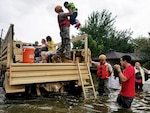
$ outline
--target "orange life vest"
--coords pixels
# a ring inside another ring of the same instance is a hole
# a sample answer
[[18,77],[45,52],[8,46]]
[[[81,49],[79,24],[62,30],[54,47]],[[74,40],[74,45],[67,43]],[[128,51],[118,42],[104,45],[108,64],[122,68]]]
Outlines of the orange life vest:
[[101,64],[101,62],[98,66],[97,72],[97,76],[102,79],[105,79],[110,76],[110,73],[107,69],[108,64],[107,63]]
[[65,27],[69,27],[70,26],[70,22],[68,18],[66,17],[64,17],[61,21],[59,18],[59,14],[58,16],[58,21],[60,29],[61,29]]

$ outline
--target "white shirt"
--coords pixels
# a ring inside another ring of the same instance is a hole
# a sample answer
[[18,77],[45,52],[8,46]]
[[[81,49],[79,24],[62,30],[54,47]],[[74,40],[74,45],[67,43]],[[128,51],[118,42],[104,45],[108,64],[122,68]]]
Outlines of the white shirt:
[[150,70],[148,70],[148,74],[150,74]]

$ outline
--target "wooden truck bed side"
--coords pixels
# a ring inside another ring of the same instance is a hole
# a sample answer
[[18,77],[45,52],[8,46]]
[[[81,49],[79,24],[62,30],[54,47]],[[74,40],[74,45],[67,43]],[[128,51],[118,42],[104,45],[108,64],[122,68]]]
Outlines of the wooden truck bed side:
[[13,47],[12,49],[13,43],[13,39],[14,31],[13,33],[14,26],[15,25],[11,24],[5,37],[4,41],[2,42],[1,55],[0,59],[1,65],[6,65],[7,66],[12,62],[13,56]]
[[[32,64],[28,63],[21,64],[23,63],[13,63],[10,65],[10,69],[9,72],[6,72],[6,85],[5,87],[6,93],[25,92],[25,85],[28,84],[35,84],[46,83],[55,82],[70,81],[74,80],[78,81],[78,84],[81,85],[80,77],[79,74],[78,67],[77,63],[36,63]],[[80,70],[82,73],[83,78],[85,82],[84,82],[86,85],[86,79],[89,79],[89,73],[87,68],[88,68],[86,63],[80,63]]]
[[[62,81],[79,80],[79,75],[77,63],[38,63],[34,64],[12,64],[10,68],[10,85],[16,85],[27,84],[40,83],[53,82]],[[84,79],[86,79],[89,72],[88,71],[86,63],[80,63],[80,68],[83,74],[86,74],[82,76],[84,76]]]

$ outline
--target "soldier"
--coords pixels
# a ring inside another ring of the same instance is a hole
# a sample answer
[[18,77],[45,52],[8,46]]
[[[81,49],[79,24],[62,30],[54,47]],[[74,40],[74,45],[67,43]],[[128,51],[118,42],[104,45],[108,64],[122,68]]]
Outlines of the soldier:
[[58,22],[60,30],[60,34],[62,43],[60,47],[58,48],[57,52],[57,56],[60,60],[60,58],[64,51],[65,51],[65,58],[69,60],[71,59],[70,50],[71,46],[70,45],[70,22],[68,18],[68,16],[72,15],[72,11],[70,9],[69,12],[65,13],[64,12],[61,6],[59,5],[58,4],[55,8],[55,12],[58,13]]

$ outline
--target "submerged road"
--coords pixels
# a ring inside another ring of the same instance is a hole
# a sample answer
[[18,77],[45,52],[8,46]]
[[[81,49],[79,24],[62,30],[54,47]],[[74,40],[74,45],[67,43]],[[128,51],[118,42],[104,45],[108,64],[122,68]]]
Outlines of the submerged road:
[[109,98],[105,97],[98,97],[98,100],[96,101],[88,101],[84,102],[82,99],[82,97],[80,98],[76,98],[72,96],[55,96],[52,98],[42,98],[42,97],[30,100],[9,100],[5,99],[4,92],[2,88],[0,88],[0,113],[132,113],[150,113],[150,95],[142,92],[137,93],[132,105],[131,111],[128,111],[118,106],[116,102],[116,98],[119,91],[120,90],[112,90]]

